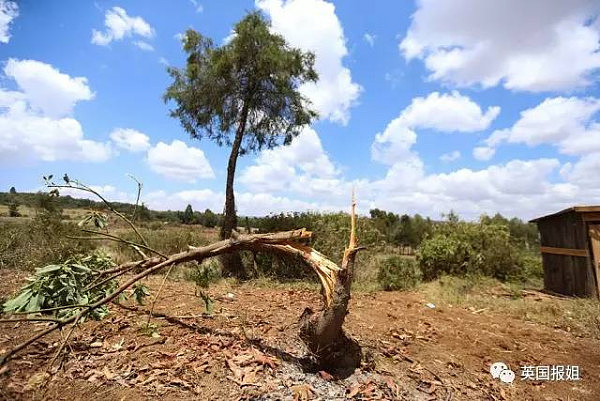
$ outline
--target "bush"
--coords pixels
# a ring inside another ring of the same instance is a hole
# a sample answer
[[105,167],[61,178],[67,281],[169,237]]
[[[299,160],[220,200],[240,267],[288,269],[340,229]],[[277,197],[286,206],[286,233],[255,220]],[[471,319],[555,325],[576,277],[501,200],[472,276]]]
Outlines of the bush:
[[420,281],[422,277],[422,273],[417,263],[414,259],[405,258],[400,256],[391,256],[380,261],[377,279],[383,289],[387,291],[404,290],[410,289],[416,286]]
[[423,241],[417,252],[417,257],[425,278],[429,280],[434,279],[444,274],[460,276],[469,275],[480,275],[493,277],[503,281],[515,279],[521,279],[530,274],[539,274],[539,268],[535,267],[533,260],[525,258],[525,253],[517,248],[511,240],[508,226],[500,224],[458,222],[454,221],[445,223],[437,227],[432,237]]

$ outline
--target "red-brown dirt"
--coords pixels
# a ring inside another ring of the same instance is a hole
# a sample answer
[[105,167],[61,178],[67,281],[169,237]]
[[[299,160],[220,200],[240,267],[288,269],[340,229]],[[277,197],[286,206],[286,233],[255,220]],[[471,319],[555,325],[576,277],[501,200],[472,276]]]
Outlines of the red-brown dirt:
[[[218,300],[212,317],[202,316],[203,302],[194,295],[193,284],[183,281],[167,281],[156,310],[176,319],[153,318],[157,333],[142,330],[147,318],[146,306],[134,311],[111,306],[111,314],[103,321],[88,321],[75,331],[60,369],[48,379],[44,372],[59,344],[59,334],[51,336],[20,353],[0,371],[0,398],[9,400],[32,399],[65,400],[147,400],[322,399],[487,400],[599,400],[600,393],[600,340],[577,337],[570,333],[484,311],[477,313],[462,308],[438,307],[430,309],[420,294],[407,292],[355,294],[345,327],[360,343],[366,356],[365,365],[348,378],[335,380],[327,372],[307,373],[300,368],[299,361],[306,351],[297,336],[297,321],[304,308],[321,302],[319,294],[311,291],[258,288],[251,284],[231,285],[224,283],[213,286],[209,292]],[[526,365],[577,365],[581,367],[582,381],[522,382],[519,367]],[[3,352],[45,326],[20,323],[0,326],[0,348]],[[492,378],[489,372],[490,363],[504,361],[518,376],[510,386]],[[0,295],[6,296],[20,285],[23,274],[4,270],[0,274],[3,284]],[[161,276],[154,276],[146,282],[155,291],[160,286]]]

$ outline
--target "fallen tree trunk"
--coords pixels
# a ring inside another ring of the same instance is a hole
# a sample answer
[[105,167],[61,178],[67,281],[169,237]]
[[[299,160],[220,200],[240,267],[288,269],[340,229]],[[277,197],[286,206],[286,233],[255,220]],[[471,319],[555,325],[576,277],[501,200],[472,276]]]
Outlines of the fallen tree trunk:
[[[187,251],[164,257],[153,257],[134,262],[129,262],[99,273],[99,282],[132,270],[138,273],[128,279],[113,292],[100,300],[85,306],[76,306],[82,310],[70,318],[57,321],[55,325],[48,328],[8,351],[0,360],[0,365],[4,364],[15,354],[44,336],[69,324],[75,325],[91,311],[114,300],[123,292],[145,277],[160,270],[173,265],[191,261],[200,262],[207,258],[243,250],[281,253],[287,255],[301,257],[317,274],[321,282],[324,306],[317,314],[307,307],[301,318],[300,336],[316,359],[317,367],[334,372],[356,368],[360,364],[361,352],[358,343],[345,334],[342,327],[347,312],[356,253],[360,248],[356,246],[356,220],[354,199],[353,198],[350,243],[344,254],[342,266],[338,266],[319,252],[299,242],[311,238],[311,233],[305,229],[269,234],[241,235],[235,234],[231,238],[201,247],[192,247]],[[40,321],[32,318],[23,320]]]

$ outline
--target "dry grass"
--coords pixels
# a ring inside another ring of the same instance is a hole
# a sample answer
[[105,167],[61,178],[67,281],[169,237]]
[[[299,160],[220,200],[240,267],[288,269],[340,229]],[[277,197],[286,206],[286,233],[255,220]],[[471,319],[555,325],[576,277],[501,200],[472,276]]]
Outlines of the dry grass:
[[419,293],[428,301],[439,307],[461,307],[485,313],[489,312],[503,314],[516,318],[537,323],[571,332],[579,336],[600,339],[600,301],[592,299],[568,298],[555,297],[530,290],[539,290],[542,286],[541,282],[533,282],[526,284],[506,284],[490,278],[459,278],[446,276],[432,282],[421,284],[418,289]]

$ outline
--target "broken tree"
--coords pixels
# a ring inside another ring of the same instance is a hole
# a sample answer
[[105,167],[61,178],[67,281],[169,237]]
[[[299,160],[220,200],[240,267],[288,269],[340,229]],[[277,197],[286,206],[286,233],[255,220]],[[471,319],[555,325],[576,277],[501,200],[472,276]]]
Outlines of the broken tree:
[[[300,336],[314,357],[318,368],[341,374],[352,371],[359,366],[361,359],[361,349],[357,342],[346,334],[342,328],[348,309],[351,285],[356,255],[361,248],[357,246],[355,202],[353,196],[351,218],[351,229],[349,245],[344,254],[342,265],[339,266],[317,251],[303,243],[311,237],[311,233],[305,229],[269,234],[241,235],[235,233],[231,238],[201,247],[192,247],[187,251],[167,256],[154,251],[158,256],[144,258],[138,261],[125,263],[114,268],[95,272],[98,284],[132,271],[138,272],[128,278],[113,292],[101,299],[86,305],[64,306],[78,310],[71,317],[60,320],[52,319],[53,325],[10,350],[0,358],[0,364],[4,364],[16,353],[48,334],[67,325],[72,324],[71,332],[92,311],[116,299],[119,295],[145,277],[166,268],[182,263],[192,261],[200,262],[207,258],[244,250],[259,252],[277,253],[286,256],[295,256],[300,258],[317,273],[322,285],[323,306],[317,313],[308,307],[301,316]],[[20,317],[16,319],[10,318],[3,321],[40,321],[39,317]],[[67,340],[63,340],[59,352],[63,350]],[[143,245],[146,250],[152,249]],[[34,315],[36,310],[29,313]]]

